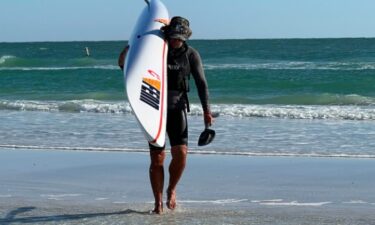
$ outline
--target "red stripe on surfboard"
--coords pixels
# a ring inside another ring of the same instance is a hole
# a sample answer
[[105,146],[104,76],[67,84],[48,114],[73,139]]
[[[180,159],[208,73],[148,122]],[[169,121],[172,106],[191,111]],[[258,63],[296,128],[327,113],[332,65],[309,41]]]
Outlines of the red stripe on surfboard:
[[[161,91],[161,109],[159,123],[159,127],[158,132],[155,138],[151,143],[156,143],[160,136],[163,122],[163,117],[164,103],[164,99],[165,91]],[[165,58],[167,42],[165,40],[164,43],[163,49],[162,66],[162,90],[164,90],[165,80]]]

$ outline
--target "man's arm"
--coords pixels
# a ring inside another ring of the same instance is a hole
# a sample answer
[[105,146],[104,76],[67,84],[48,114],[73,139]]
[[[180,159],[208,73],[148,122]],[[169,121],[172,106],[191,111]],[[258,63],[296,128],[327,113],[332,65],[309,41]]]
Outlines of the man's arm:
[[209,95],[208,86],[204,72],[201,58],[199,54],[196,50],[192,49],[191,48],[191,53],[189,56],[190,65],[191,69],[191,74],[193,75],[198,92],[199,97],[201,102],[204,113],[204,120],[206,125],[211,126],[213,122],[213,120],[209,104]]
[[129,45],[127,45],[121,52],[118,59],[118,65],[121,69],[122,71],[124,68],[124,64],[126,57],[129,47]]

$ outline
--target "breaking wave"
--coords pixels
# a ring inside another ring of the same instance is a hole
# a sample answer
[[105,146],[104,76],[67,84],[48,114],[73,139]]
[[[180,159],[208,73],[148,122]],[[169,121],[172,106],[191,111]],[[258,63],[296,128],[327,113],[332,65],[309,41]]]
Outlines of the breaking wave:
[[210,70],[230,70],[234,69],[249,70],[266,70],[264,69],[271,70],[337,70],[337,71],[341,70],[345,71],[356,70],[375,70],[375,62],[310,62],[288,61],[283,62],[259,62],[237,63],[210,63],[205,65],[205,69]]
[[[227,116],[241,118],[271,118],[294,119],[322,119],[345,120],[375,120],[375,106],[363,106],[347,105],[343,106],[335,105],[264,105],[232,104],[212,104],[212,110],[215,116]],[[63,112],[82,113],[98,113],[121,114],[131,114],[132,110],[129,103],[124,101],[114,102],[91,100],[57,101],[20,101],[0,100],[0,110],[29,111]],[[200,104],[192,104],[190,114],[195,115],[202,115],[202,110]]]

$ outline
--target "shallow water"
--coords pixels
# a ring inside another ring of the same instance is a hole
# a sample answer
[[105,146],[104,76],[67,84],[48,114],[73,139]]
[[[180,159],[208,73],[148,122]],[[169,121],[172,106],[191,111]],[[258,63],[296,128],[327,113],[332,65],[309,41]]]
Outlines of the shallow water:
[[[216,118],[214,128],[217,134],[213,143],[205,147],[199,148],[197,142],[199,135],[203,130],[203,120],[200,115],[189,115],[189,146],[192,153],[221,154],[241,154],[245,156],[259,155],[274,156],[301,156],[374,158],[375,143],[373,139],[375,132],[373,128],[375,124],[373,121],[327,120],[318,120],[300,119],[294,120],[275,118],[240,118],[228,116],[220,116]],[[35,149],[86,150],[91,151],[95,150],[110,151],[136,151],[147,152],[148,146],[133,114],[66,113],[60,112],[0,111],[0,148],[18,148]]]

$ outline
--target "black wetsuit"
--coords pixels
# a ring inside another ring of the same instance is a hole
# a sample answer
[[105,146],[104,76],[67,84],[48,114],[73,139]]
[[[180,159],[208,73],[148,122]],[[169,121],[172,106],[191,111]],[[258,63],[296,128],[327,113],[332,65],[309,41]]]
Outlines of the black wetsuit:
[[[201,59],[199,53],[185,43],[180,49],[174,49],[170,48],[168,52],[168,58],[167,62],[168,66],[167,72],[168,84],[168,101],[167,124],[167,134],[168,134],[171,146],[182,145],[188,145],[188,130],[186,114],[189,108],[189,104],[187,96],[187,92],[189,91],[189,79],[190,73],[193,77],[198,91],[198,93],[204,112],[209,111],[208,92],[207,82],[206,81]],[[150,145],[151,149],[160,150],[164,148],[157,148]]]

